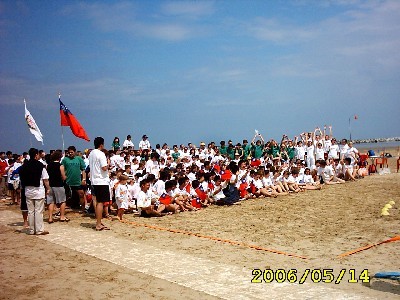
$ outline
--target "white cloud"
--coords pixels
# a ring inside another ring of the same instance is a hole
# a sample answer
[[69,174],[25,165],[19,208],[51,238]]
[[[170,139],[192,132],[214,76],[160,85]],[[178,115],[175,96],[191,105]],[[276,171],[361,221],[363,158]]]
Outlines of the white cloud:
[[258,40],[268,42],[277,47],[284,47],[285,53],[269,62],[274,74],[282,76],[306,76],[315,77],[331,75],[340,77],[343,72],[357,74],[368,74],[368,76],[378,78],[383,75],[396,72],[400,66],[400,23],[400,1],[371,1],[367,2],[343,1],[342,5],[350,5],[333,17],[305,25],[298,23],[288,24],[282,20],[256,19],[242,27],[247,29],[248,34]]
[[213,2],[209,2],[203,1],[199,2],[189,1],[191,2],[185,1],[180,1],[178,2],[169,2],[162,5],[162,10],[165,14],[169,15],[189,17],[199,17],[205,15],[209,15],[213,13],[214,9]]
[[284,25],[280,22],[272,19],[258,18],[258,19],[249,25],[248,25],[247,29],[251,35],[260,40],[271,41],[280,44],[291,44],[297,42],[301,42],[312,39],[315,35],[316,31],[306,28],[300,28],[294,25]]
[[[163,40],[172,41],[179,41],[195,37],[201,32],[198,26],[189,22],[179,21],[175,19],[171,21],[169,18],[151,17],[151,15],[146,15],[148,19],[143,19],[140,9],[131,2],[122,2],[115,4],[103,4],[81,3],[77,5],[71,5],[67,6],[62,10],[66,14],[73,15],[77,14],[90,20],[96,27],[105,32],[124,32],[133,36],[137,36]],[[167,11],[171,13],[175,12],[181,14],[185,13],[185,5],[168,6]],[[198,7],[191,10],[186,9],[186,13],[190,15],[197,15],[205,11],[206,6],[198,5]]]
[[131,103],[137,101],[141,101],[139,97],[142,93],[142,89],[130,82],[112,78],[102,78],[91,80],[84,80],[72,82],[60,83],[40,83],[27,78],[13,78],[9,76],[0,76],[0,85],[8,88],[2,90],[0,94],[1,104],[14,105],[20,105],[21,99],[25,98],[30,99],[34,102],[47,106],[53,100],[57,99],[58,92],[61,92],[62,96],[75,102],[80,104],[84,109],[93,109],[97,110],[112,109],[115,107],[115,100],[119,103]]

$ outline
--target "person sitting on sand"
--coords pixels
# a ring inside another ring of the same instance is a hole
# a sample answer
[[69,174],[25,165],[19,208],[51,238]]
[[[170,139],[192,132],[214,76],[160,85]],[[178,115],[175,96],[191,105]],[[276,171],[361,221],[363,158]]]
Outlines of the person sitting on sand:
[[301,191],[301,190],[298,184],[297,185],[297,180],[296,180],[299,174],[299,173],[298,169],[294,168],[290,171],[292,172],[286,171],[284,171],[283,178],[284,176],[284,181],[285,181],[290,191],[297,193]]
[[190,211],[197,210],[196,208],[191,205],[191,200],[192,196],[190,194],[187,190],[187,186],[189,183],[189,179],[185,176],[178,179],[178,185],[174,191],[174,195],[179,202],[183,205],[183,207],[179,206],[185,211],[188,210]]
[[306,168],[305,171],[305,173],[300,177],[299,175],[297,178],[297,182],[300,188],[306,190],[320,190],[321,188],[321,186],[319,182],[315,182],[312,175],[311,176],[311,172],[310,168]]
[[357,168],[353,165],[351,163],[351,159],[350,157],[346,157],[345,159],[340,162],[343,166],[344,174],[344,179],[347,181],[354,181],[356,180],[357,172]]
[[161,212],[165,209],[165,205],[161,204],[158,200],[160,199],[156,198],[158,199],[153,198],[153,194],[150,190],[150,183],[147,179],[143,179],[140,183],[141,190],[138,195],[137,201],[137,205],[140,210],[142,218],[143,217],[160,217],[166,215]]
[[180,212],[182,206],[184,205],[177,199],[178,198],[173,196],[173,192],[176,187],[177,184],[175,180],[170,180],[165,182],[165,189],[161,194],[160,198],[159,199],[160,203],[164,205],[165,207],[164,213],[165,212],[177,213]]
[[331,166],[327,166],[325,159],[320,161],[320,166],[318,169],[317,174],[322,178],[323,182],[324,183],[329,185],[334,184],[346,183],[345,182],[345,181],[336,177],[334,172]]
[[266,169],[264,172],[262,180],[264,187],[264,188],[271,189],[277,194],[275,195],[287,195],[288,193],[283,191],[282,187],[280,185],[276,185],[273,183],[271,173],[269,169]]

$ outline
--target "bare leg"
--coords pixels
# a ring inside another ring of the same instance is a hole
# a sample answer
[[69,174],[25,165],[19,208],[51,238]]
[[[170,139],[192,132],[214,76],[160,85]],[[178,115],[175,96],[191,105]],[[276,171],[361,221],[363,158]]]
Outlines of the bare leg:
[[81,208],[84,209],[86,208],[86,199],[85,194],[83,190],[79,190],[76,192],[78,192]]
[[64,202],[60,204],[60,220],[63,220],[67,219],[65,217],[65,213],[66,203]]
[[97,202],[95,212],[96,210],[96,229],[100,229],[104,226],[102,224],[103,208],[103,203],[101,202]]
[[48,222],[51,223],[53,222],[53,216],[54,208],[55,204],[53,203],[52,203],[48,205],[48,212],[49,216],[48,218]]
[[22,211],[22,214],[24,223],[23,227],[24,225],[24,228],[29,228],[28,217],[28,212],[26,211]]

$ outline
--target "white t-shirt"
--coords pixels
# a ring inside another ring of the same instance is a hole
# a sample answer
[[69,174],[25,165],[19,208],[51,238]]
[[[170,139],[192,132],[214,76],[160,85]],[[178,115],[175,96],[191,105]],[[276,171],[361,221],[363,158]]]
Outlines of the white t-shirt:
[[271,179],[271,177],[265,177],[265,175],[262,179],[262,180],[264,187],[269,187],[273,185],[273,183]]
[[[222,186],[221,185],[219,186],[215,186],[211,193],[212,193],[213,196],[212,196],[214,200],[217,200],[225,198],[225,195],[224,195]],[[215,193],[217,194],[214,194]]]
[[150,149],[151,146],[149,141],[147,140],[141,140],[139,143],[139,149],[143,149],[142,150],[146,149]]
[[161,196],[162,194],[165,190],[165,182],[163,180],[159,180],[153,185],[153,189],[157,195]]
[[137,199],[138,195],[139,194],[141,190],[140,185],[140,184],[136,182],[132,185],[131,183],[128,187],[128,190],[130,194],[130,198],[133,199]]
[[292,175],[290,174],[288,178],[286,180],[287,183],[296,183],[297,182],[296,178]]
[[137,198],[137,205],[139,208],[143,208],[148,207],[151,205],[151,197],[147,194],[141,190],[138,195]]
[[323,146],[325,153],[328,153],[331,145],[332,145],[332,143],[330,139],[326,140],[324,140]]
[[128,186],[125,184],[118,184],[115,190],[115,197],[118,208],[118,209],[122,208],[124,209],[128,209],[129,207],[129,201]]
[[351,147],[350,149],[350,146],[346,154],[346,157],[350,157],[351,159],[351,164],[354,164],[355,160],[356,157],[359,152],[355,147]]
[[39,187],[27,186],[25,188],[25,196],[30,199],[41,199],[45,198],[45,189],[43,184],[43,180],[48,179],[49,179],[49,176],[46,169],[47,168],[43,168]]
[[314,181],[312,175],[308,175],[304,174],[301,181],[304,183],[314,183]]
[[115,155],[110,158],[110,163],[114,172],[116,169],[120,169],[124,170],[125,166],[125,162],[124,158],[119,155]]
[[340,158],[342,159],[346,157],[349,147],[348,144],[344,144],[346,145],[341,145],[340,148]]
[[323,147],[319,147],[317,146],[315,150],[316,156],[316,160],[323,160],[324,158],[324,154],[325,152]]
[[307,157],[309,158],[313,158],[314,156],[314,149],[315,149],[314,145],[310,145],[312,146],[307,146]]
[[158,161],[154,161],[150,159],[146,162],[145,169],[146,167],[146,173],[154,174],[156,177],[157,179],[159,176],[160,168],[159,163]]
[[327,166],[323,168],[321,167],[318,168],[318,172],[317,174],[323,178],[324,182],[329,182],[332,175],[333,177],[334,173],[331,167],[329,166]]
[[130,147],[134,148],[134,145],[132,141],[127,139],[123,142],[123,147],[127,147],[126,148]]
[[305,149],[304,146],[296,146],[295,148],[296,158],[302,160],[304,160],[305,153]]
[[333,144],[331,145],[330,145],[328,154],[328,158],[332,158],[336,159],[339,158],[338,155],[339,150],[339,146],[337,144]]
[[93,149],[95,150],[92,150],[89,156],[90,178],[92,185],[109,185],[110,180],[109,179],[108,170],[103,171],[101,167],[107,166],[107,159],[105,155],[102,151],[98,149]]

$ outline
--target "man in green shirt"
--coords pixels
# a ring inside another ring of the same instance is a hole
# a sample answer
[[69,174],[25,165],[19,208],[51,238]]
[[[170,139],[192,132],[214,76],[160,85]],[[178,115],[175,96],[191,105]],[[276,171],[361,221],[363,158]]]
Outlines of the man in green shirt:
[[226,147],[225,141],[221,141],[220,143],[220,147],[219,149],[220,155],[226,157],[227,155],[227,151],[228,147]]
[[[261,134],[257,133],[256,134],[251,143],[253,155],[254,158],[258,159],[262,157],[263,155],[264,150],[264,146],[265,142]],[[255,141],[258,136],[260,138],[256,141]]]
[[64,167],[66,176],[66,184],[71,187],[72,192],[71,207],[73,208],[80,207],[78,206],[76,196],[79,196],[79,203],[82,209],[86,209],[86,202],[84,190],[84,186],[86,186],[86,175],[85,171],[86,167],[85,163],[81,157],[76,155],[76,148],[73,146],[68,147],[68,148],[67,154],[64,158],[61,163]]
[[251,153],[251,146],[248,142],[246,138],[245,140],[244,138],[242,147],[243,151],[243,159],[247,159]]
[[230,143],[227,148],[227,154],[231,160],[234,160],[235,158],[235,149],[233,145],[233,144]]

